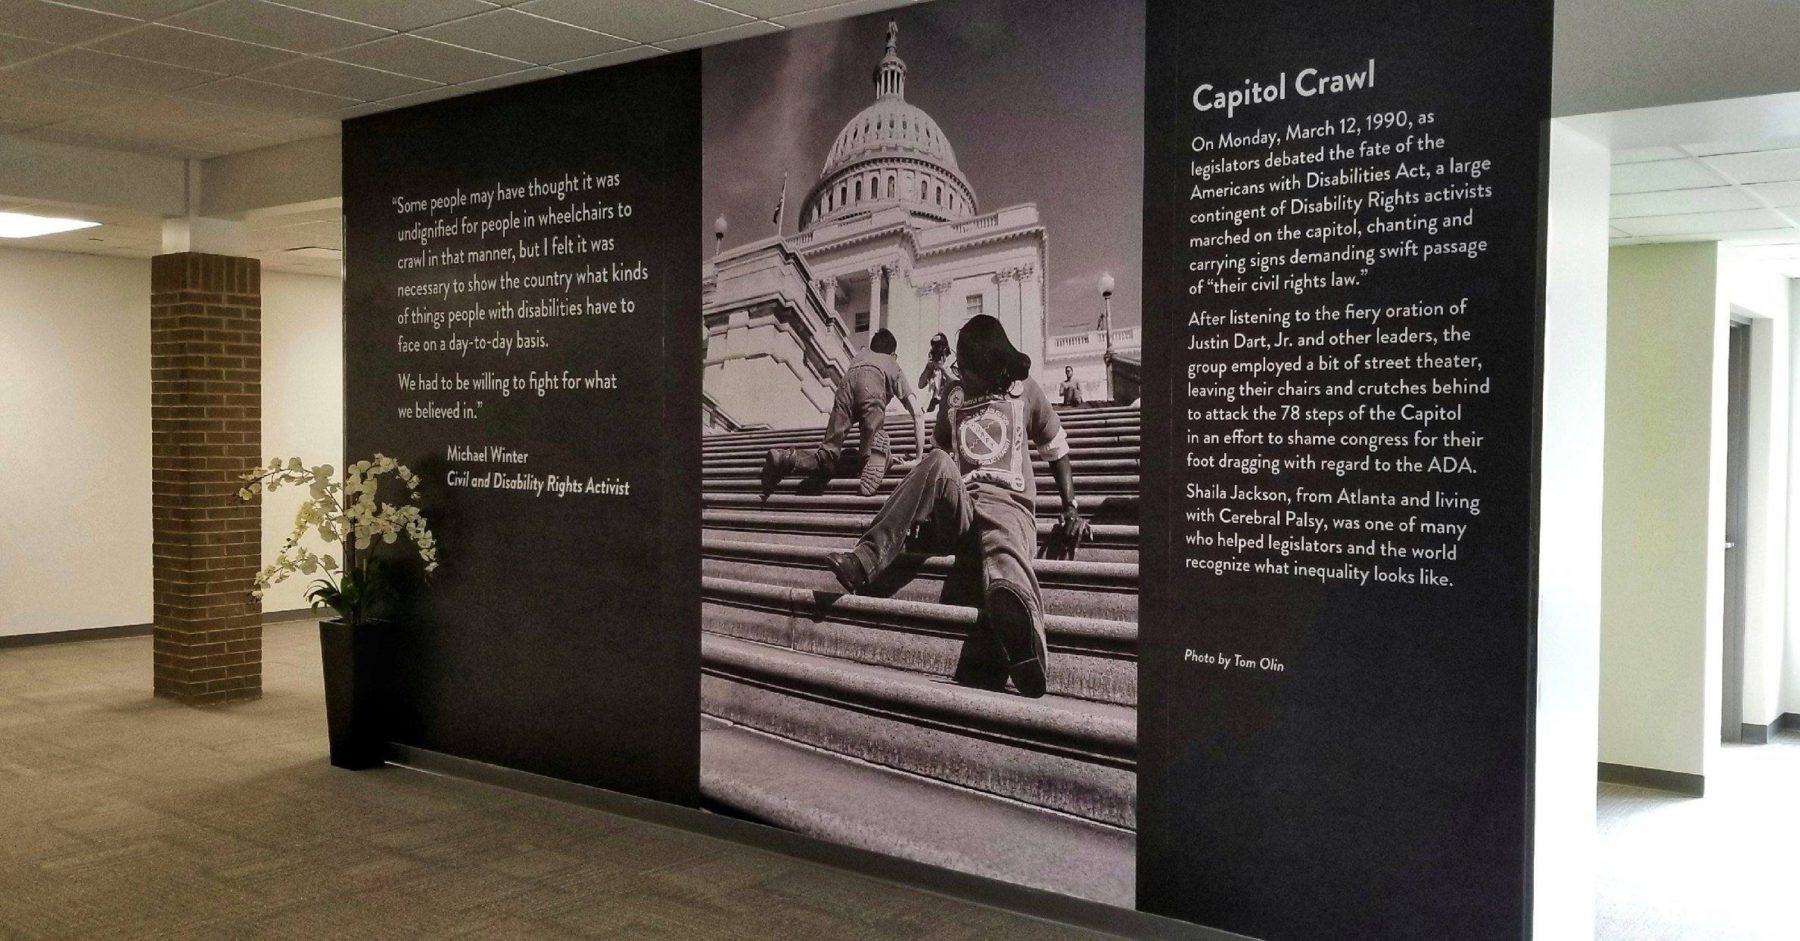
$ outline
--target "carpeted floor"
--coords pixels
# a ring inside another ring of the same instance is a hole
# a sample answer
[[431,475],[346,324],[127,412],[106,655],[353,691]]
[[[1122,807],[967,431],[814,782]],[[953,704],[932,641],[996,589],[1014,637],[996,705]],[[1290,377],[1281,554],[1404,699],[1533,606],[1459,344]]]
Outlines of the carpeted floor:
[[1800,938],[1800,923],[1791,900],[1800,849],[1800,734],[1787,731],[1765,745],[1726,745],[1709,761],[1705,797],[1697,799],[1619,785],[1601,785],[1599,793],[1599,854],[1597,880],[1597,938],[1602,941],[1788,941]]
[[266,633],[265,697],[257,702],[201,711],[151,699],[148,638],[0,650],[0,938],[209,938],[568,937],[700,939],[1044,939],[1093,935],[676,830],[480,785],[398,769],[350,773],[327,766],[316,628],[305,622],[271,626]]

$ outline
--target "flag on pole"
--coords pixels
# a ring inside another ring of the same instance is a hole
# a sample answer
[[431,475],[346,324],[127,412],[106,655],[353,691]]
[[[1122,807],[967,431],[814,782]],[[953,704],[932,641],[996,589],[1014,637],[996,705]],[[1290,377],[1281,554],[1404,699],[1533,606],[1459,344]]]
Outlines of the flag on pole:
[[778,200],[771,220],[776,226],[778,235],[780,235],[784,224],[785,203],[788,181],[788,174],[784,172],[783,182]]

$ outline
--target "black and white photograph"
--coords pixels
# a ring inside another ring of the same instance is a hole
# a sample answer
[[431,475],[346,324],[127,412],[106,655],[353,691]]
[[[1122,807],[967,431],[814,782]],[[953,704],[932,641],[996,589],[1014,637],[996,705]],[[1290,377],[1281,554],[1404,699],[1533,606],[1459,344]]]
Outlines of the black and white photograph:
[[1137,619],[1144,26],[1142,5],[1092,0],[969,0],[852,19],[706,49],[703,60],[703,549],[701,796],[709,809],[867,850],[1127,907],[1134,902],[1137,738]]

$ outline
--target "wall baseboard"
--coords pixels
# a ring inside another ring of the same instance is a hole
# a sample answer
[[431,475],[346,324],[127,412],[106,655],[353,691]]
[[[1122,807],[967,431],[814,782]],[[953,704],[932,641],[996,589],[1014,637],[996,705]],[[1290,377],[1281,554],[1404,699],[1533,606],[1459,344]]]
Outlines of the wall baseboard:
[[610,791],[393,742],[388,761],[407,769],[459,778],[631,818],[832,867],[902,885],[1059,924],[1126,937],[1188,941],[1250,941],[1244,936],[1144,913],[936,867],[870,851],[825,842],[793,832],[691,808]]
[[1659,790],[1694,797],[1704,797],[1705,777],[1701,775],[1602,762],[1598,766],[1598,778],[1600,782]]
[[1794,713],[1785,713],[1777,718],[1771,727],[1775,731],[1791,731],[1800,732],[1800,714]]
[[31,647],[121,638],[148,636],[153,632],[154,624],[141,624],[125,625],[25,634],[0,636],[0,649]]
[[[153,633],[154,623],[126,625],[0,636],[0,649],[21,648],[112,639],[149,636]],[[267,625],[320,619],[319,613],[309,608],[264,613],[263,623]]]
[[1763,725],[1743,723],[1741,733],[1741,741],[1745,744],[1763,745],[1769,743],[1771,737],[1778,728],[1778,724]]

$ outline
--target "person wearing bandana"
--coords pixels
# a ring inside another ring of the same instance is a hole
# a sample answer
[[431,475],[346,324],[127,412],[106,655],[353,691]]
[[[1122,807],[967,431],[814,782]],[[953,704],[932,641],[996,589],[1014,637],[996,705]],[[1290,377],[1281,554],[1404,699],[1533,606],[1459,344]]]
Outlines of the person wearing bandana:
[[851,552],[829,554],[826,560],[840,584],[852,595],[864,590],[905,552],[909,535],[917,531],[933,545],[979,546],[982,583],[982,620],[1005,651],[1007,676],[1020,694],[1039,698],[1046,692],[1048,656],[1041,589],[1030,562],[1037,555],[1036,488],[1032,451],[1048,463],[1061,498],[1062,517],[1054,533],[1067,548],[1079,545],[1090,533],[1075,496],[1067,436],[1045,392],[1030,376],[1031,358],[1014,348],[997,318],[979,314],[964,325],[957,337],[958,376],[944,388],[935,421],[932,450],[910,469]]

